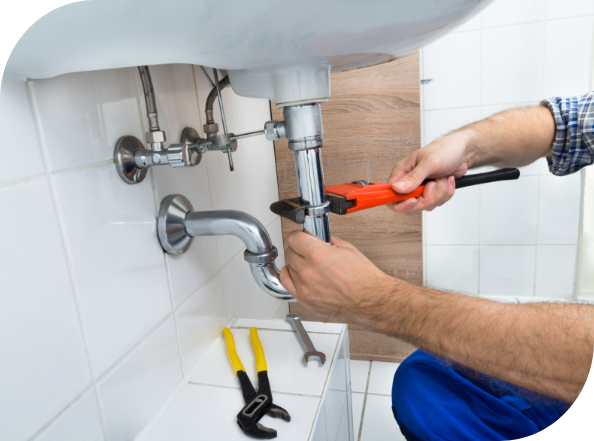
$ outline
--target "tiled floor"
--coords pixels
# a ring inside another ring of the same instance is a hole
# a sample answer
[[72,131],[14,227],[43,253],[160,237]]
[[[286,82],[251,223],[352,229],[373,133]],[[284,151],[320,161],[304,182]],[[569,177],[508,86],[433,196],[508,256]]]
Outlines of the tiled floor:
[[393,363],[351,360],[351,380],[354,434],[355,441],[381,441],[385,440],[396,441],[405,441],[392,414],[391,405],[391,396],[393,376],[399,364]]

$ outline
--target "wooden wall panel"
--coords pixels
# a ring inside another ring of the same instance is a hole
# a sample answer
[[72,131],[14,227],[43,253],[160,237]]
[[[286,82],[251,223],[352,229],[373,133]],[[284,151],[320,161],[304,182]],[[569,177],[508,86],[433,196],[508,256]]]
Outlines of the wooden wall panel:
[[[328,103],[322,103],[325,145],[322,150],[325,180],[327,185],[362,180],[385,182],[394,164],[420,147],[420,89],[418,52],[391,62],[332,75],[332,95]],[[383,207],[372,209],[344,216],[330,215],[332,234],[352,243],[387,274],[421,285],[423,279],[421,215],[399,216]],[[400,361],[415,349],[411,346],[393,338],[366,330],[350,327],[351,358],[391,361]],[[280,199],[298,197],[293,155],[288,149],[286,139],[275,142],[276,159]],[[297,304],[291,304],[291,311],[298,312],[307,320],[326,320]],[[283,218],[283,234],[301,227]],[[272,108],[273,119],[282,120],[282,110]]]

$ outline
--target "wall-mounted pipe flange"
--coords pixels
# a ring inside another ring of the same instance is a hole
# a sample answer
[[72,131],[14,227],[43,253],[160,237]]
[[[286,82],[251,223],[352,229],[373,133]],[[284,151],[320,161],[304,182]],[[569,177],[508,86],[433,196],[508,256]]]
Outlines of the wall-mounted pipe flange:
[[158,234],[160,242],[163,248],[167,253],[177,255],[185,253],[188,249],[193,238],[186,233],[186,215],[194,209],[187,198],[181,195],[169,195],[162,202],[158,216],[157,225]]
[[146,176],[148,168],[139,168],[134,159],[134,152],[139,149],[144,149],[144,144],[137,138],[133,136],[122,136],[117,142],[114,151],[114,162],[117,171],[122,180],[128,184],[136,184],[142,182]]

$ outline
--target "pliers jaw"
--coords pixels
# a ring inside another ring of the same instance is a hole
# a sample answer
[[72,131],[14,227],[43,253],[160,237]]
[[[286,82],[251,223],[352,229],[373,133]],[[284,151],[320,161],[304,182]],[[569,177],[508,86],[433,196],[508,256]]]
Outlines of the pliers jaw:
[[288,422],[291,420],[289,413],[281,407],[273,403],[270,388],[267,371],[262,371],[258,372],[259,390],[253,394],[250,393],[253,388],[250,383],[248,388],[244,387],[246,381],[242,379],[243,375],[249,383],[246,373],[239,371],[238,375],[246,400],[246,404],[237,416],[237,422],[242,431],[253,438],[264,439],[271,439],[277,437],[277,431],[273,429],[265,427],[259,423],[260,419],[266,414],[274,418],[280,418]]

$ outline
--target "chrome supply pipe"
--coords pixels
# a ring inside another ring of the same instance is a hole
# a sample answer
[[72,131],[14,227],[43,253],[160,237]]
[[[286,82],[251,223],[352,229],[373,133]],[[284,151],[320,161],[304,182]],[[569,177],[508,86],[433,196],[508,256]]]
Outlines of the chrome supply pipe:
[[331,235],[329,221],[329,210],[328,203],[325,199],[325,187],[322,163],[321,148],[324,144],[321,108],[319,103],[283,107],[284,125],[284,135],[288,140],[288,148],[294,152],[295,167],[297,176],[299,198],[302,205],[307,207],[303,229],[307,231],[326,242],[331,242]]
[[160,241],[164,250],[170,254],[183,254],[189,247],[193,237],[202,236],[234,235],[243,241],[246,247],[243,258],[249,263],[253,277],[260,287],[269,294],[282,300],[295,300],[280,283],[279,271],[275,264],[275,260],[278,255],[278,250],[273,245],[266,229],[259,221],[252,216],[244,212],[233,210],[225,210],[200,212],[194,211],[189,201],[181,195],[172,195],[165,198],[162,202],[158,218],[157,228]]

